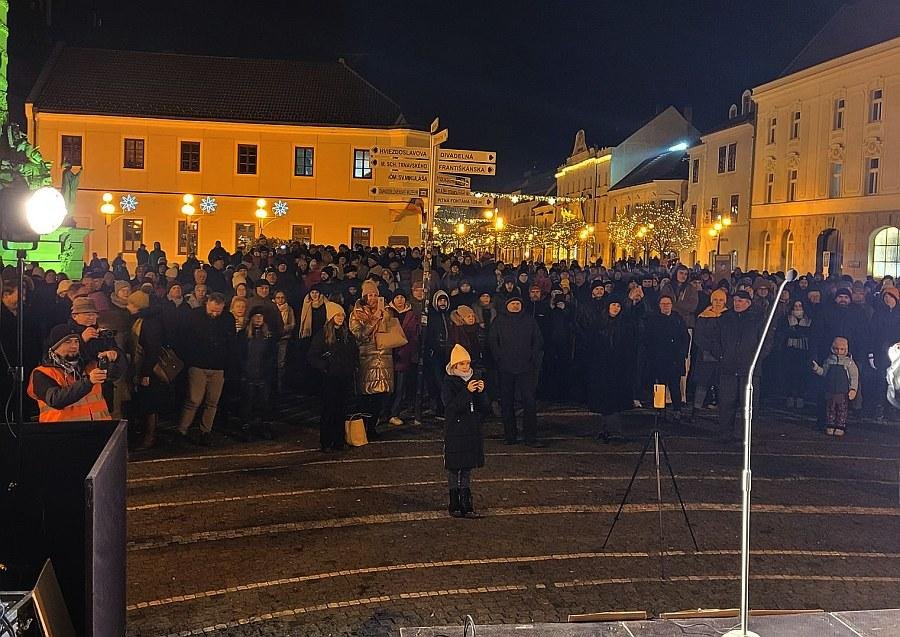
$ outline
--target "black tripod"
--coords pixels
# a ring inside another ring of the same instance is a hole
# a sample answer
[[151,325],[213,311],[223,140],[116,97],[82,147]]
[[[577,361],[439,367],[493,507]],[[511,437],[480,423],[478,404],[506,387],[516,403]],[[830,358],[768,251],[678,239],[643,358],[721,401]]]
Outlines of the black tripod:
[[654,430],[650,435],[644,445],[639,458],[620,504],[600,550],[605,550],[607,544],[625,506],[636,478],[649,448],[653,443],[654,451],[659,523],[659,549],[661,578],[665,580],[665,570],[664,563],[665,549],[662,502],[660,460],[660,451],[665,462],[675,492],[677,497],[695,549],[699,550],[692,526],[685,508],[669,458],[657,425],[658,411],[654,416]]

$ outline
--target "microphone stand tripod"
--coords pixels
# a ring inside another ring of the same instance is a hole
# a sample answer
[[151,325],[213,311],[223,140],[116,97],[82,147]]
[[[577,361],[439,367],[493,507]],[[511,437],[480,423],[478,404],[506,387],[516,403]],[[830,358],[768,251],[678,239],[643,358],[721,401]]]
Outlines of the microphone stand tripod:
[[654,453],[657,503],[658,507],[660,572],[661,579],[666,579],[665,572],[665,548],[662,501],[660,460],[661,456],[665,463],[676,495],[696,552],[700,550],[673,472],[671,463],[660,433],[658,423],[659,414],[663,409],[655,408],[653,419],[654,428],[644,445],[625,492],[602,546],[601,551],[605,549],[627,501],[639,470],[652,443]]
[[758,344],[749,368],[744,398],[744,426],[742,488],[742,533],[741,556],[741,591],[740,628],[729,631],[722,637],[760,637],[756,634],[748,630],[749,610],[749,567],[750,549],[749,545],[750,523],[751,461],[751,440],[753,376],[778,305],[778,300],[787,284],[794,280],[798,274],[792,269],[786,273],[785,279],[778,288],[771,306]]

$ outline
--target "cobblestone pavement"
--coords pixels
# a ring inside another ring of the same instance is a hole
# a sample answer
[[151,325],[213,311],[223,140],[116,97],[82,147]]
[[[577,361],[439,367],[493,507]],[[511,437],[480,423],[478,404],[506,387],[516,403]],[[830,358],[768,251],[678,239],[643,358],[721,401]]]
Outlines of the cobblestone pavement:
[[[664,440],[701,549],[695,553],[669,479],[663,478],[665,554],[661,561],[654,462],[649,454],[606,550],[601,546],[653,422],[649,413],[631,412],[624,427],[630,441],[616,446],[596,440],[593,417],[570,408],[543,406],[541,424],[550,444],[544,450],[503,444],[499,422],[489,423],[486,468],[475,472],[473,488],[480,519],[453,519],[447,516],[439,423],[391,428],[380,441],[338,455],[319,452],[312,404],[282,409],[278,440],[242,444],[217,435],[215,447],[174,450],[164,444],[150,455],[135,455],[129,466],[128,634],[134,637],[181,635],[399,635],[399,627],[459,624],[470,613],[480,624],[566,621],[568,614],[627,609],[654,613],[691,608],[734,607],[739,603],[740,448],[726,447],[697,428],[677,427],[664,430]],[[862,609],[900,606],[900,509],[898,505],[899,425],[865,424],[852,428],[844,440],[830,439],[789,414],[761,416],[754,437],[751,605],[777,609]]]

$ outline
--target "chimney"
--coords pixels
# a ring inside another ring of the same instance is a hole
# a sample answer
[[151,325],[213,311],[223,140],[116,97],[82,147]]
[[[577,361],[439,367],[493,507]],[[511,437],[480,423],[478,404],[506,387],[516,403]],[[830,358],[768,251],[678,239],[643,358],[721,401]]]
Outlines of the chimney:
[[691,105],[685,105],[682,110],[683,117],[687,120],[688,123],[692,123],[693,110]]

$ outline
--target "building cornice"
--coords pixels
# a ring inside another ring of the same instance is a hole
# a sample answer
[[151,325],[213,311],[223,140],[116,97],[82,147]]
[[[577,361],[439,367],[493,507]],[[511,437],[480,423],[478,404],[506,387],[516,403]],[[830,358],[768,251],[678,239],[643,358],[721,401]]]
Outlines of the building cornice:
[[900,37],[898,37],[878,44],[819,64],[797,72],[774,80],[754,88],[752,92],[754,99],[758,99],[768,93],[776,92],[781,89],[792,88],[798,83],[820,80],[822,75],[848,70],[847,67],[876,62],[875,57],[883,57],[900,52]]

